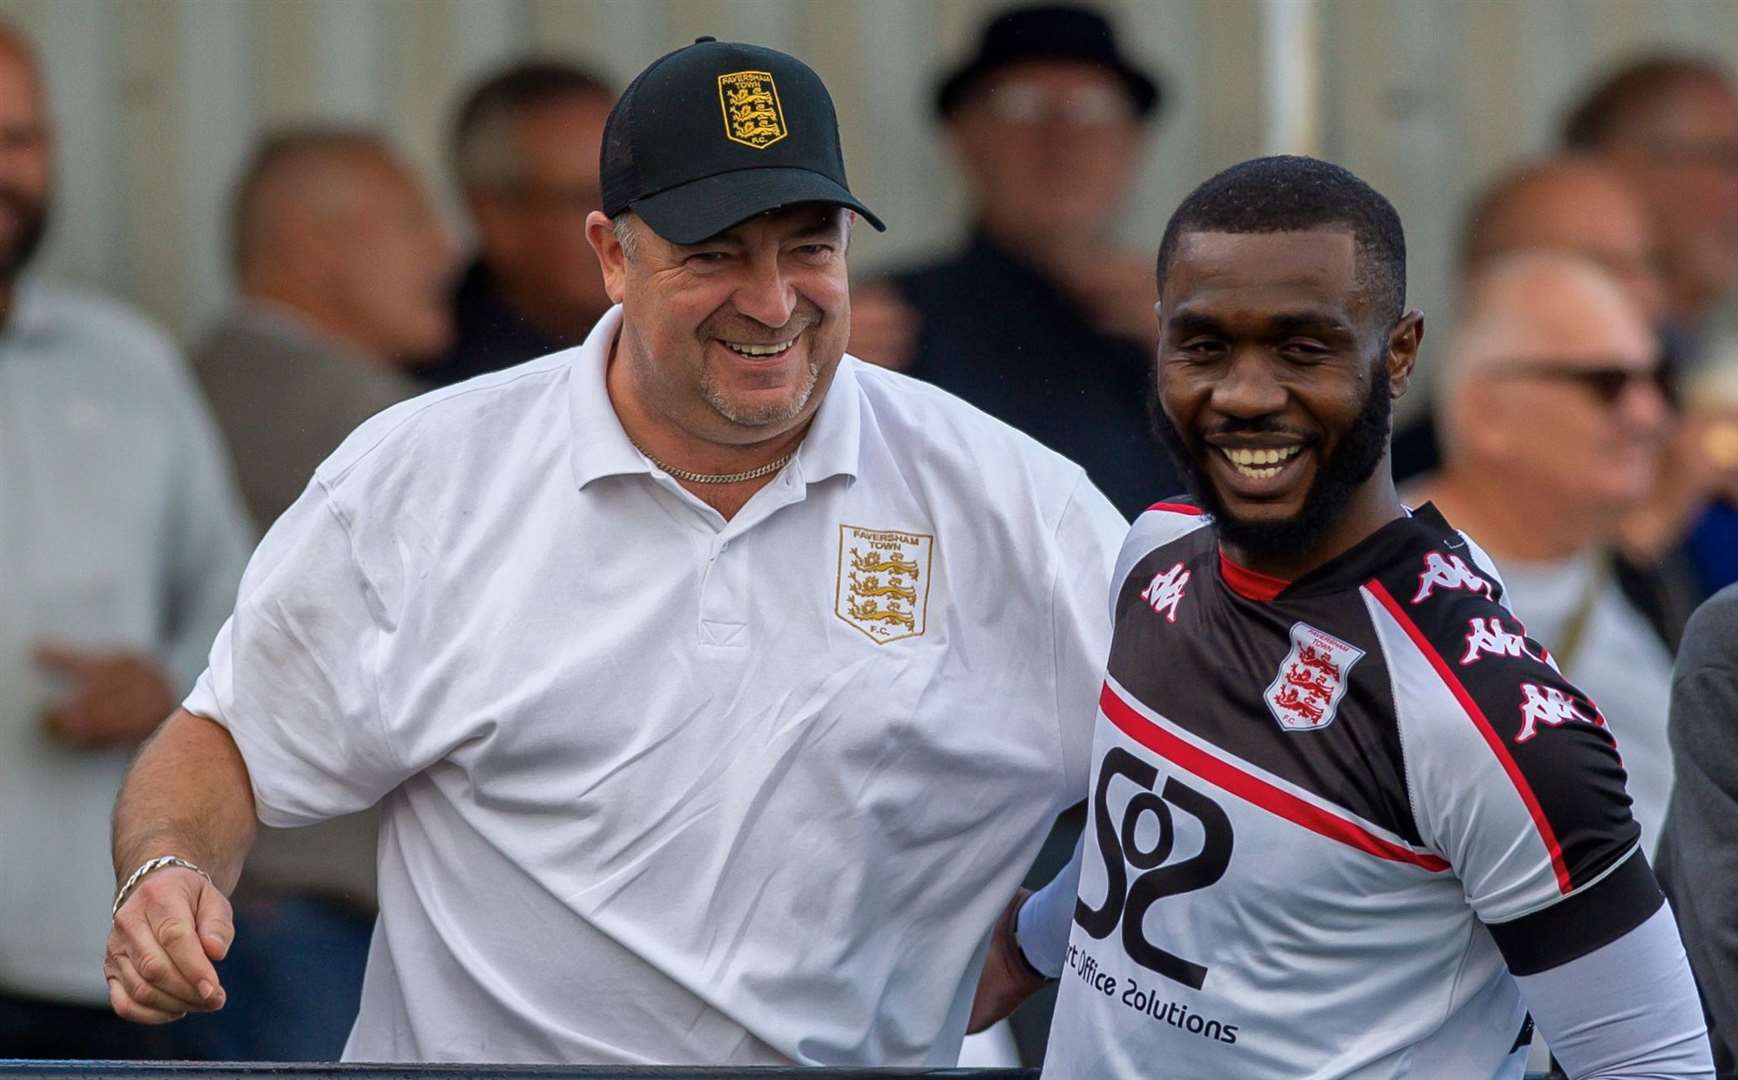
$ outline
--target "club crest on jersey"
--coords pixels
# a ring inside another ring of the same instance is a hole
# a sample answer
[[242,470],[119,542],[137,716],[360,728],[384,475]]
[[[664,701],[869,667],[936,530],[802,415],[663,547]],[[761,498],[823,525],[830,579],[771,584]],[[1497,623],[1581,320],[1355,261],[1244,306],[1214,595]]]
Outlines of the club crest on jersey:
[[1472,570],[1459,555],[1445,555],[1433,551],[1424,555],[1424,567],[1419,577],[1419,587],[1411,602],[1416,605],[1429,598],[1436,589],[1463,590],[1482,594],[1488,601],[1494,599],[1493,587],[1489,581]]
[[788,133],[772,74],[760,71],[744,71],[717,76],[717,80],[726,136],[731,141],[756,149],[763,149],[784,138]]
[[1140,595],[1141,599],[1148,603],[1155,613],[1164,615],[1168,622],[1175,623],[1178,605],[1184,597],[1185,588],[1191,576],[1182,562],[1178,562],[1168,570],[1155,575]]
[[1309,731],[1327,727],[1333,720],[1338,706],[1345,693],[1351,668],[1364,654],[1364,650],[1302,622],[1296,622],[1291,629],[1291,649],[1264,695],[1267,706],[1279,725],[1286,731]]
[[867,529],[841,524],[837,566],[835,614],[880,645],[925,633],[934,540],[932,535],[896,531]]
[[1559,727],[1572,721],[1598,727],[1606,727],[1605,717],[1595,708],[1593,716],[1588,716],[1572,696],[1555,687],[1541,687],[1531,683],[1522,683],[1523,697],[1520,710],[1522,716],[1522,726],[1514,741],[1524,743],[1534,738],[1540,726]]
[[1476,617],[1469,620],[1466,638],[1466,651],[1459,661],[1460,665],[1467,666],[1487,655],[1543,660],[1529,649],[1524,635],[1504,630],[1501,617],[1481,618]]

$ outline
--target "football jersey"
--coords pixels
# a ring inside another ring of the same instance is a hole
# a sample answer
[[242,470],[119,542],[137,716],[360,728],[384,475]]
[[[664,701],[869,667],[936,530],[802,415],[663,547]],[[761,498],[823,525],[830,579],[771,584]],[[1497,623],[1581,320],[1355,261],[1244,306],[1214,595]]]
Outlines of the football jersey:
[[1045,1077],[1521,1077],[1530,1027],[1515,979],[1583,956],[1641,924],[1663,901],[1639,847],[1616,743],[1596,705],[1567,683],[1503,602],[1501,582],[1481,551],[1428,506],[1389,524],[1319,569],[1289,583],[1247,570],[1223,556],[1210,517],[1187,505],[1161,504],[1139,518],[1123,548],[1111,600],[1116,628],[1098,718],[1079,886],[1045,1070]]

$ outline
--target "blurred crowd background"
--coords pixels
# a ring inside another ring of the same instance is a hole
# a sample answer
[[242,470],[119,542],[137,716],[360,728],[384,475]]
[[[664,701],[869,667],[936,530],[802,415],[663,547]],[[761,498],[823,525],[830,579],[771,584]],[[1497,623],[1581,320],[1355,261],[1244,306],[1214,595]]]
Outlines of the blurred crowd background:
[[[1396,466],[1414,499],[1431,498],[1498,559],[1519,615],[1619,729],[1648,849],[1667,877],[1719,863],[1704,850],[1673,851],[1672,815],[1717,811],[1719,795],[1692,785],[1680,810],[1666,728],[1672,664],[1689,612],[1738,573],[1738,91],[1738,6],[1722,0],[1137,0],[999,19],[1007,5],[981,0],[0,0],[0,224],[0,903],[0,1056],[320,1057],[340,1046],[370,923],[371,821],[265,839],[238,896],[238,929],[258,970],[226,972],[233,1007],[174,1036],[105,1028],[98,958],[111,880],[103,855],[106,813],[126,757],[196,675],[249,548],[349,429],[401,398],[579,342],[607,305],[582,225],[597,202],[597,148],[612,96],[646,63],[702,34],[772,45],[810,62],[835,95],[852,185],[890,226],[853,236],[854,353],[940,384],[1077,459],[1126,515],[1177,490],[1143,413],[1154,334],[1152,258],[1167,217],[1185,192],[1222,167],[1265,153],[1309,153],[1349,166],[1395,202],[1408,229],[1410,302],[1428,315],[1420,382],[1396,410]],[[69,1032],[74,1044],[24,1040],[24,1031]],[[1028,1060],[1042,1042],[1041,1023],[1020,1038]]]

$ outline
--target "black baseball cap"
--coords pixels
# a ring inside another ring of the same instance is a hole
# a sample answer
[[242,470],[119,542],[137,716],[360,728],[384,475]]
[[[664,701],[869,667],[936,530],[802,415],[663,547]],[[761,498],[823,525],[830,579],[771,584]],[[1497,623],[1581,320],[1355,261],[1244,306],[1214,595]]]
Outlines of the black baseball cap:
[[631,209],[662,237],[678,244],[697,243],[762,213],[797,203],[818,202],[848,207],[883,232],[884,224],[848,190],[833,103],[818,74],[797,59],[770,48],[705,38],[662,57],[641,72],[625,90],[607,118],[601,155],[602,210],[611,217]]

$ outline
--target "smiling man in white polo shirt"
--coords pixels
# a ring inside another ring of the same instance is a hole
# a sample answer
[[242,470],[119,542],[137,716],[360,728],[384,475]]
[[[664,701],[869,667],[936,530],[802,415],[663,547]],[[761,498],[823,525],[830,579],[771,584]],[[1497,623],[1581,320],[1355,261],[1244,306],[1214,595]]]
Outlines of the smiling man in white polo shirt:
[[951,1065],[965,1027],[986,938],[1056,814],[1085,790],[1093,708],[1108,642],[1105,591],[1124,524],[1077,467],[944,393],[842,355],[849,322],[844,254],[852,213],[880,224],[847,190],[831,102],[813,71],[773,50],[704,40],[656,61],[621,98],[605,136],[605,208],[588,223],[616,307],[581,347],[396,406],[360,427],[261,543],[200,685],[138,761],[117,810],[115,860],[123,887],[106,963],[117,1011],[148,1023],[223,1004],[212,960],[230,947],[228,901],[255,822],[296,826],[382,802],[380,908],[350,1060]]

